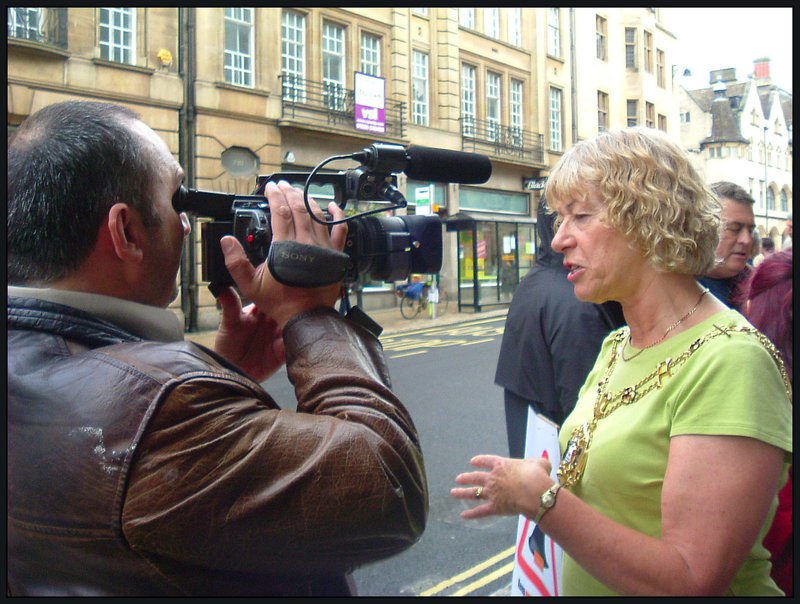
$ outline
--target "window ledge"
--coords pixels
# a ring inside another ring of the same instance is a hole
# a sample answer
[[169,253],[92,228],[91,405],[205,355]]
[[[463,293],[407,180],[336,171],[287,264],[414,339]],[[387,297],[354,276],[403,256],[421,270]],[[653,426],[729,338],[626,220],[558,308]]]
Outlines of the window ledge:
[[270,96],[270,92],[268,91],[258,89],[240,85],[236,85],[225,82],[221,82],[217,81],[219,82],[215,82],[215,86],[223,89],[230,90],[238,92],[244,92],[254,94],[259,96],[268,97]]
[[129,64],[97,58],[93,58],[92,62],[97,65],[118,68],[149,75],[153,75],[156,70],[152,68],[141,67]]

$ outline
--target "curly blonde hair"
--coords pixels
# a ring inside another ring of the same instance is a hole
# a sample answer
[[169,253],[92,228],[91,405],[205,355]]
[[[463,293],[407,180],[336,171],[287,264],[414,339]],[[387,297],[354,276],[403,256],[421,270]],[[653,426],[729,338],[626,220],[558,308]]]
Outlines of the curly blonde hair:
[[606,131],[575,145],[561,157],[548,178],[545,195],[551,209],[558,211],[559,207],[575,199],[585,199],[590,189],[596,190],[605,206],[607,216],[605,222],[620,232],[633,246],[645,255],[657,270],[697,275],[706,274],[716,263],[715,255],[720,236],[722,203],[719,198],[703,181],[691,164],[687,154],[663,133],[653,129],[636,127],[615,131]]

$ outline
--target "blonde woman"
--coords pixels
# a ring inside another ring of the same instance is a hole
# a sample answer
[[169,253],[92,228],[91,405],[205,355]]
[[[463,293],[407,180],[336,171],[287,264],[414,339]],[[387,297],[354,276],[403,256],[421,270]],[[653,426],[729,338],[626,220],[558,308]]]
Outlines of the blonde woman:
[[682,150],[660,131],[635,128],[601,134],[574,146],[561,158],[548,179],[546,197],[558,216],[559,227],[551,247],[563,255],[577,298],[589,302],[620,301],[628,325],[608,335],[560,435],[563,458],[556,483],[549,477],[550,463],[544,459],[512,459],[482,454],[471,460],[478,470],[459,475],[453,496],[478,501],[461,515],[469,519],[498,514],[525,514],[564,548],[563,595],[781,595],[770,576],[770,562],[761,541],[770,524],[791,456],[791,386],[773,346],[743,318],[701,287],[695,277],[713,268],[720,227],[720,200],[706,187]]

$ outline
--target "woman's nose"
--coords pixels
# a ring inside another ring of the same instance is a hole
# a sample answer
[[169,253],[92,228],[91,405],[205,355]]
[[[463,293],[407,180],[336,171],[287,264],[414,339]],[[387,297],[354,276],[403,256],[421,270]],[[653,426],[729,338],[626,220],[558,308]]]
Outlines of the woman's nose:
[[552,241],[551,246],[554,251],[558,253],[562,253],[566,246],[566,241],[567,237],[566,232],[564,228],[564,223],[562,222],[557,229]]

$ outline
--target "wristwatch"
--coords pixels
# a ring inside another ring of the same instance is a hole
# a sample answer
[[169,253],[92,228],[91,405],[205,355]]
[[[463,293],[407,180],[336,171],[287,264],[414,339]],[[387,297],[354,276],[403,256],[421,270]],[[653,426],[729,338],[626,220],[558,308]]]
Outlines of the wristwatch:
[[540,500],[540,507],[534,519],[534,523],[538,524],[547,511],[548,511],[555,505],[557,494],[562,485],[558,483],[555,483],[542,494]]

